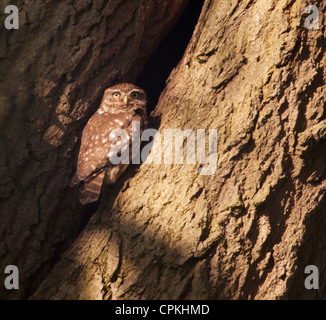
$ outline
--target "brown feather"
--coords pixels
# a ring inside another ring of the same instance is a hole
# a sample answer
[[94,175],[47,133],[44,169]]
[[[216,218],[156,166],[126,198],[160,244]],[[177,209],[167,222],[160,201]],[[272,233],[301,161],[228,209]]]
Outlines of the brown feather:
[[[103,183],[114,184],[128,167],[127,163],[112,164],[110,159],[113,154],[129,147],[129,163],[131,162],[133,153],[132,146],[139,148],[140,144],[133,135],[133,121],[140,121],[140,134],[146,129],[148,122],[146,111],[146,93],[140,88],[132,84],[122,83],[111,87],[105,90],[99,109],[95,113],[88,121],[83,131],[77,164],[76,175],[71,179],[70,186],[81,185],[80,203],[84,204],[97,201],[101,192],[101,187]],[[110,134],[116,129],[124,129],[128,136],[124,138],[118,135]],[[119,93],[118,97],[113,97],[115,92]],[[137,91],[138,96],[131,96]]]
[[79,200],[82,204],[86,204],[88,203],[97,201],[99,198],[103,181],[105,175],[105,171],[103,171],[100,173],[92,179],[85,181],[82,190],[80,194]]

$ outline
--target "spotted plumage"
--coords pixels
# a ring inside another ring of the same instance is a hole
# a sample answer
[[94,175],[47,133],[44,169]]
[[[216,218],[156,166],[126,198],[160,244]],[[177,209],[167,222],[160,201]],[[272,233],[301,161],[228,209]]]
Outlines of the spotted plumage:
[[106,89],[99,108],[89,120],[84,129],[82,135],[81,144],[77,164],[77,170],[70,183],[71,186],[80,185],[81,189],[79,199],[82,204],[86,204],[92,202],[97,201],[100,195],[103,182],[106,184],[114,184],[126,169],[131,161],[132,153],[132,146],[139,148],[139,137],[148,124],[146,112],[146,93],[140,88],[132,84],[126,83],[122,83]]

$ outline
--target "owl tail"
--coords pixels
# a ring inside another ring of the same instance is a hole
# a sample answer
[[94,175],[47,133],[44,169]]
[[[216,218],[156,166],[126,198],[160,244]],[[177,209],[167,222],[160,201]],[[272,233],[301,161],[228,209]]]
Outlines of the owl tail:
[[84,205],[88,203],[94,202],[98,200],[101,192],[101,189],[103,181],[105,174],[105,170],[103,170],[103,171],[93,178],[91,180],[85,181],[79,198],[80,203]]

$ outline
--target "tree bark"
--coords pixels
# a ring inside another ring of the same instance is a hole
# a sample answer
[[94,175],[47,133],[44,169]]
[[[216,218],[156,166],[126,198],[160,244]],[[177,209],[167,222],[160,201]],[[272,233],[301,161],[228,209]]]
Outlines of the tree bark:
[[[163,142],[165,129],[217,129],[217,170],[213,175],[198,175],[199,164],[142,164],[139,168],[131,167],[112,190],[103,190],[99,208],[86,226],[55,264],[33,295],[33,299],[255,299],[324,298],[325,282],[322,277],[326,259],[325,249],[325,130],[324,91],[325,37],[324,16],[326,1],[319,1],[319,29],[306,29],[305,24],[305,3],[298,0],[268,0],[246,1],[206,0],[199,20],[183,58],[171,74],[152,117],[152,124],[157,124]],[[11,247],[25,248],[21,261],[30,261],[26,271],[41,265],[37,258],[42,258],[44,263],[56,255],[45,250],[54,247],[61,235],[65,248],[71,239],[68,235],[80,211],[73,196],[64,197],[76,154],[77,119],[84,119],[96,108],[100,91],[98,87],[99,77],[88,75],[91,54],[87,54],[82,64],[62,83],[47,76],[31,89],[35,96],[20,94],[15,101],[15,114],[19,113],[19,98],[29,100],[36,110],[24,114],[39,119],[25,125],[41,132],[35,138],[18,136],[16,141],[26,153],[25,157],[16,156],[11,167],[19,179],[8,174],[7,189],[1,192],[8,195],[3,207],[7,208],[6,230],[2,231]],[[307,290],[304,285],[304,267],[312,263],[321,270],[320,291]],[[40,136],[53,148],[40,149]],[[138,60],[132,60],[130,65],[123,74],[138,74],[130,71]],[[66,106],[70,111],[55,112],[57,105]],[[65,30],[72,30],[68,23],[75,24],[69,19],[64,25]],[[29,147],[38,152],[26,150],[26,140],[30,142]],[[110,66],[105,72],[118,79],[117,73],[110,74]],[[37,174],[29,174],[33,163]],[[88,33],[84,38],[86,49],[89,37]],[[42,91],[41,103],[36,93]],[[36,215],[30,209],[34,203]],[[28,157],[36,160],[23,162]],[[15,65],[17,74],[21,66]],[[94,31],[94,43],[98,36]],[[17,223],[21,228],[12,228]],[[11,206],[14,200],[15,212]]]
[[189,0],[168,1],[156,0],[150,1],[116,0],[106,1],[100,0],[46,1],[20,0],[9,2],[19,8],[19,30],[6,30],[3,25],[5,2],[1,2],[0,65],[0,143],[1,147],[0,166],[1,181],[0,186],[0,248],[1,268],[14,263],[20,270],[20,290],[10,292],[0,285],[0,297],[7,299],[28,298],[35,290],[40,282],[53,266],[62,252],[68,247],[79,231],[79,227],[86,213],[77,200],[77,191],[69,189],[68,184],[74,170],[82,128],[98,107],[104,89],[117,82],[134,82],[152,52],[175,23]]

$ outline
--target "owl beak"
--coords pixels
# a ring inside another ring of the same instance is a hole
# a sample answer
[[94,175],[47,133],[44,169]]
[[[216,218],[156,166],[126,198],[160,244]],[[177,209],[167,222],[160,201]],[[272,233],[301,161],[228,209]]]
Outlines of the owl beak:
[[129,104],[129,100],[127,96],[124,96],[123,100],[124,104],[128,105]]

